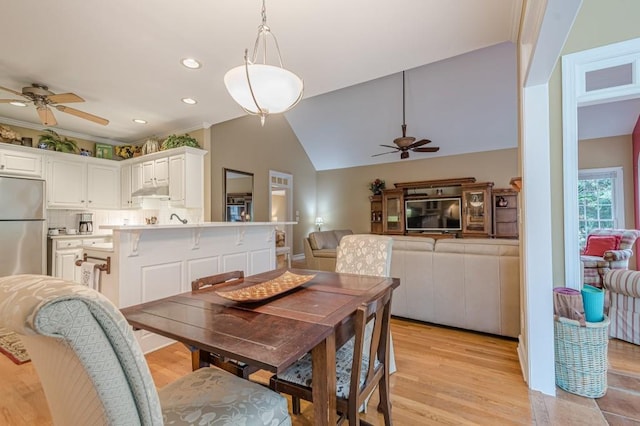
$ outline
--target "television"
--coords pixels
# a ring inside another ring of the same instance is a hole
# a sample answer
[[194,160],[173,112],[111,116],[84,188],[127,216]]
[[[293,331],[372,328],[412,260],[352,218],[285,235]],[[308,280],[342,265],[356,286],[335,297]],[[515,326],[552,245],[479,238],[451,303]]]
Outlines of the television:
[[406,231],[425,231],[448,232],[461,230],[461,217],[460,213],[461,205],[461,200],[458,196],[454,198],[410,199],[405,201],[405,209]]

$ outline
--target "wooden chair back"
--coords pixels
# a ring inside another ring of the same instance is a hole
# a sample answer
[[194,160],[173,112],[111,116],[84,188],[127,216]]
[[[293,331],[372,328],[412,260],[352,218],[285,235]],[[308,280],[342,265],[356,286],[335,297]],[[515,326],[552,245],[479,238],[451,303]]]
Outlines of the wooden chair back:
[[[192,367],[194,371],[198,369],[209,365],[213,365],[240,377],[248,379],[250,374],[258,370],[257,368],[225,357],[221,355],[201,350],[194,347],[188,347],[191,351]],[[192,281],[191,286],[193,292],[204,290],[214,286],[224,287],[238,284],[244,281],[244,271],[232,271],[201,278]]]
[[223,283],[231,285],[237,284],[241,282],[244,278],[244,271],[232,271],[228,272],[214,275],[201,278],[195,280],[191,282],[192,291],[197,291],[207,287],[209,287]]

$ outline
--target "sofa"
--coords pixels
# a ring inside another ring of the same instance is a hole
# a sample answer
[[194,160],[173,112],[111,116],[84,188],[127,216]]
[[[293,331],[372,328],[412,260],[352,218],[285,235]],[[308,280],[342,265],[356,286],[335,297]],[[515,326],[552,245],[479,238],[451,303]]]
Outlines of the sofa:
[[330,271],[335,272],[337,247],[342,237],[346,235],[351,235],[354,233],[350,230],[329,230],[310,233],[308,237],[304,239],[304,248],[306,265],[308,269]]
[[611,337],[640,345],[640,272],[632,270],[613,269],[606,272],[604,279],[604,288],[606,289],[609,302],[609,313],[610,323],[609,332]]
[[401,284],[394,292],[392,303],[392,315],[438,324],[516,338],[520,331],[520,291],[519,244],[517,240],[473,238],[467,239],[435,239],[423,237],[393,236],[391,275],[400,279]]

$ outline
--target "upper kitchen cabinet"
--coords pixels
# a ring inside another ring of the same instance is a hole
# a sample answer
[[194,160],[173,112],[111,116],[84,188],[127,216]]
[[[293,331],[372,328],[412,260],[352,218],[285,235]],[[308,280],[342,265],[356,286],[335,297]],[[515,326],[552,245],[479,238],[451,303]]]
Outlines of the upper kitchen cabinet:
[[82,208],[115,209],[120,207],[119,189],[120,175],[119,165],[108,160],[89,159],[85,157],[74,157],[62,154],[47,154],[47,208]]
[[0,175],[13,175],[27,177],[38,178],[42,178],[43,162],[43,155],[31,148],[22,147],[7,145],[8,146],[0,148]]
[[144,161],[142,165],[143,187],[164,186],[169,186],[169,161],[168,157],[152,160]]
[[134,164],[126,164],[121,167],[121,176],[120,178],[121,188],[120,192],[121,196],[121,208],[125,209],[142,207],[140,199],[136,197],[132,197],[132,193],[142,188],[143,175],[142,172],[142,163],[136,163]]
[[188,151],[183,154],[170,156],[169,159],[169,196],[170,205],[174,207],[195,208],[201,208],[203,205],[203,178],[204,168],[202,150],[194,150],[195,152]]

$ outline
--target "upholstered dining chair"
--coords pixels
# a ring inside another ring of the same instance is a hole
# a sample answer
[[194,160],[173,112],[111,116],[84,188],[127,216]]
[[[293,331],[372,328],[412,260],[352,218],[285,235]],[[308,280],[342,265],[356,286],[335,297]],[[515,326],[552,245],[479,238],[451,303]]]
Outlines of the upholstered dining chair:
[[262,386],[240,378],[214,367],[202,368],[183,377],[161,389],[156,391],[147,363],[127,321],[117,308],[105,297],[93,289],[56,278],[38,275],[19,275],[0,278],[0,324],[19,335],[30,355],[41,381],[54,423],[61,425],[149,425],[210,424],[291,425],[291,420],[287,410],[286,398]]
[[393,241],[391,237],[378,235],[365,234],[343,235],[337,248],[336,259],[336,272],[385,277],[390,276],[391,260],[391,254]]
[[[389,392],[389,376],[386,364],[389,357],[389,333],[391,290],[380,295],[375,299],[357,309],[354,321],[355,335],[336,352],[336,394],[337,398],[336,405],[340,417],[339,424],[348,419],[349,426],[360,424],[358,410],[366,401],[378,385],[380,400],[379,409],[384,417],[385,425],[391,425],[391,406]],[[298,415],[300,411],[299,398],[312,402],[312,355],[308,353],[281,374],[272,376],[270,382],[270,389],[291,395],[294,402],[293,412]],[[370,338],[367,338],[369,324],[371,329]]]
[[[194,371],[198,369],[209,365],[213,365],[244,379],[248,379],[250,374],[255,372],[259,369],[239,361],[230,359],[218,354],[208,353],[206,359],[201,359],[202,352],[196,348],[188,346],[191,352],[192,362],[192,370]],[[226,285],[234,285],[240,283],[244,278],[244,271],[233,271],[200,278],[195,280],[191,283],[192,291],[195,292],[217,285],[225,284]]]

